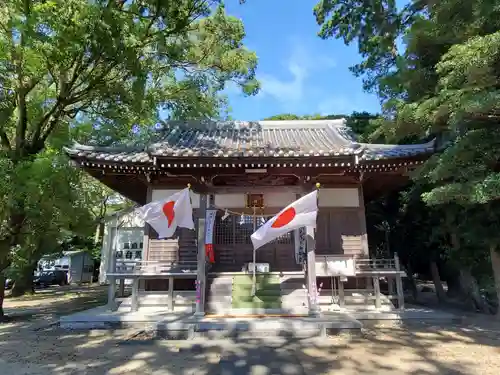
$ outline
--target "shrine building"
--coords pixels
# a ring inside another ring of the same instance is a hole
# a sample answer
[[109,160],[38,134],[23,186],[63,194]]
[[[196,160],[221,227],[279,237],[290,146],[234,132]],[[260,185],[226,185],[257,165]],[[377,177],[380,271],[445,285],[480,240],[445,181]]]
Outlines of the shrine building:
[[[65,150],[74,163],[104,184],[139,205],[166,198],[190,185],[195,230],[178,228],[173,238],[159,239],[155,231],[145,223],[143,237],[141,259],[116,259],[128,245],[109,240],[107,279],[110,283],[110,305],[114,300],[116,280],[133,279],[132,296],[128,308],[135,310],[151,301],[174,311],[181,308],[200,314],[274,313],[307,314],[317,310],[344,308],[361,298],[367,306],[380,310],[386,303],[403,309],[402,271],[397,257],[388,259],[371,259],[369,252],[365,213],[365,202],[406,183],[410,172],[424,162],[434,151],[434,142],[409,145],[370,144],[357,142],[345,120],[323,120],[199,122],[193,123],[172,122],[164,125],[157,142],[142,146],[100,147],[75,144]],[[258,227],[293,201],[316,188],[319,183],[317,226],[311,243],[307,241],[305,230],[297,230],[280,237],[257,250],[255,264],[250,236]],[[208,224],[213,231],[214,262],[209,262],[205,255],[205,236]],[[249,296],[250,269],[255,266],[258,271],[256,296]],[[214,212],[214,222],[207,223],[207,212]],[[387,290],[381,290],[381,279],[387,280]]]

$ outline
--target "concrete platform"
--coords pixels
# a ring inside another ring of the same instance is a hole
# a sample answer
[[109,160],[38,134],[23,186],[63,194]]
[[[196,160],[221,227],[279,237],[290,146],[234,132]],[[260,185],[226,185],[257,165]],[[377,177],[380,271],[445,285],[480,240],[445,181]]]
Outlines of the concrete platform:
[[102,306],[66,316],[60,318],[60,327],[67,329],[112,329],[128,327],[155,332],[156,336],[168,338],[191,338],[199,336],[219,337],[238,336],[266,337],[271,336],[311,337],[324,336],[328,333],[351,332],[360,332],[362,327],[371,327],[381,323],[394,322],[398,323],[407,321],[456,323],[461,321],[461,317],[445,312],[421,308],[411,308],[401,311],[346,310],[333,312],[324,311],[321,317],[309,317],[305,316],[287,317],[276,316],[266,317],[245,316],[237,317],[214,317],[206,316],[198,317],[190,312],[169,312],[162,306],[156,306],[142,307],[136,312],[120,310],[112,311],[108,310],[106,306]]
[[259,336],[263,337],[272,336],[311,337],[326,335],[327,331],[337,332],[345,330],[360,331],[362,327],[361,323],[347,314],[339,313],[329,316],[316,318],[310,317],[212,317],[197,317],[191,313],[173,313],[166,311],[164,307],[152,308],[154,307],[140,308],[138,312],[110,311],[103,306],[59,318],[60,327],[66,329],[113,329],[129,327],[149,331],[155,331],[157,336],[169,338],[190,338],[198,336],[220,337],[235,336]]
[[443,311],[425,308],[413,307],[408,307],[401,311],[395,309],[391,311],[379,311],[358,309],[349,311],[347,313],[354,318],[364,324],[371,322],[397,321],[404,322],[419,321],[437,323],[458,323],[462,321],[462,316],[457,315]]

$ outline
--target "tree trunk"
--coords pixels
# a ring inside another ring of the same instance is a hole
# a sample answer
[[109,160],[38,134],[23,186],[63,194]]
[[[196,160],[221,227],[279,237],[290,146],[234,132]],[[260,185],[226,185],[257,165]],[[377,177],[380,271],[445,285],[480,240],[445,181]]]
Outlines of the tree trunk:
[[100,221],[97,226],[96,228],[96,232],[94,238],[94,245],[96,245],[102,242],[104,234],[105,225],[104,222]]
[[443,287],[440,276],[439,271],[437,264],[434,260],[430,260],[430,270],[433,281],[435,288],[436,295],[440,304],[446,301],[446,294]]
[[5,319],[3,307],[5,292],[5,277],[2,272],[9,267],[11,263],[10,256],[9,256],[11,249],[19,243],[19,239],[26,215],[24,209],[24,202],[16,211],[11,213],[9,219],[9,226],[6,232],[10,234],[0,239],[0,290],[0,321]]
[[461,288],[460,279],[460,274],[456,266],[450,262],[446,262],[445,266],[447,270],[445,280],[447,284],[447,298],[457,298],[463,296],[464,294]]
[[495,315],[497,319],[500,319],[500,253],[497,251],[496,246],[490,246],[490,253],[491,261],[493,272],[495,287],[496,294],[497,298],[497,308],[496,315]]
[[33,271],[36,265],[31,264],[21,271],[15,281],[12,290],[11,295],[14,297],[18,297],[23,295],[28,292],[34,294],[33,277]]
[[[473,276],[469,268],[461,266],[459,270],[460,276],[460,285],[467,303],[469,304],[474,311],[478,310],[484,313],[490,313],[489,307],[485,300],[481,296],[480,291],[476,280]],[[460,247],[460,241],[458,236],[456,232],[451,231],[450,234],[451,243],[455,251],[459,251]]]
[[5,294],[5,283],[6,279],[1,270],[0,273],[0,322],[2,322],[5,318],[3,307],[3,303]]
[[411,291],[414,301],[416,302],[418,298],[418,291],[417,287],[416,282],[413,276],[413,271],[409,263],[408,263],[404,265],[404,269],[406,270],[407,278],[406,278],[409,284],[409,288]]
[[482,297],[480,293],[479,287],[476,280],[473,276],[468,268],[461,268],[460,275],[462,290],[466,293],[466,297],[470,305],[474,310],[478,310],[484,313],[490,314],[491,312],[489,307],[485,300]]

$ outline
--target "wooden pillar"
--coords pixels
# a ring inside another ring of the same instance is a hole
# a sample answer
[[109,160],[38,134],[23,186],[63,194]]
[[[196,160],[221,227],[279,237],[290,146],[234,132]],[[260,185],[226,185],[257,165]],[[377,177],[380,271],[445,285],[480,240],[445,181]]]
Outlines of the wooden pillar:
[[170,312],[174,312],[174,279],[173,277],[169,277],[168,282],[168,308]]
[[363,258],[369,258],[369,249],[367,233],[366,218],[366,213],[365,208],[363,188],[362,181],[362,175],[360,178],[360,184],[358,190],[359,203],[358,216],[360,222],[361,238],[363,253]]
[[[149,249],[150,241],[149,241],[151,226],[145,222],[144,224],[142,257],[142,260],[145,261],[149,260]],[[150,184],[147,189],[147,193],[146,204],[150,203],[152,200],[152,192],[153,190]],[[143,279],[139,283],[139,290],[146,290],[146,285],[147,287],[148,281]],[[148,263],[143,263],[146,264]]]
[[315,228],[311,227],[306,227],[307,247],[307,282],[309,298],[308,297],[309,305],[309,315],[314,316],[318,316],[320,313],[317,301],[317,292],[316,277],[315,266],[316,268],[315,259]]
[[345,300],[344,285],[342,279],[342,277],[339,277],[338,289],[339,299],[339,307],[342,308],[345,306]]
[[374,290],[372,279],[372,278],[368,276],[369,277],[365,277],[365,290],[369,293]]
[[397,254],[398,253],[395,253],[394,257],[396,272],[397,270],[396,279],[396,288],[398,300],[398,307],[400,310],[404,310],[404,295],[400,265],[399,258]]
[[394,296],[394,278],[391,276],[387,276],[388,290],[388,292],[390,296]]
[[116,284],[116,280],[114,276],[108,276],[109,283],[108,288],[108,292],[107,309],[110,310],[114,310],[116,307],[115,298]]
[[380,309],[381,307],[380,283],[379,278],[378,276],[374,276],[373,279],[374,290],[375,298],[375,305],[376,309]]
[[139,305],[138,299],[139,285],[139,278],[134,278],[132,282],[132,287],[131,306],[131,311],[134,312],[138,311]]
[[107,305],[110,310],[114,310],[116,307],[115,296],[116,298],[116,278],[109,275],[116,272],[116,254],[118,239],[118,217],[115,217],[113,224],[114,226],[114,236],[111,240],[110,249],[107,268],[107,279],[109,283],[108,288],[108,301]]
[[197,256],[197,286],[199,289],[199,298],[197,298],[195,316],[202,316],[206,314],[204,310],[205,306],[206,282],[206,266],[205,243],[206,209],[207,211],[207,194],[200,194],[200,207],[198,211],[197,242],[198,249]]

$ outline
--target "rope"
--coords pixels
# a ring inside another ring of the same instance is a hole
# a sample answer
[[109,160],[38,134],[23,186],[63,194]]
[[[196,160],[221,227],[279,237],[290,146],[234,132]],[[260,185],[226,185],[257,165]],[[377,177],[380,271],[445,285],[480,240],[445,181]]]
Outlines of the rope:
[[227,212],[229,214],[237,216],[243,216],[241,215],[248,216],[249,216],[261,218],[268,218],[273,217],[278,213],[272,214],[248,214],[249,213],[231,211],[231,210],[215,206],[211,206],[213,207],[210,209],[214,209],[222,211],[225,213]]

